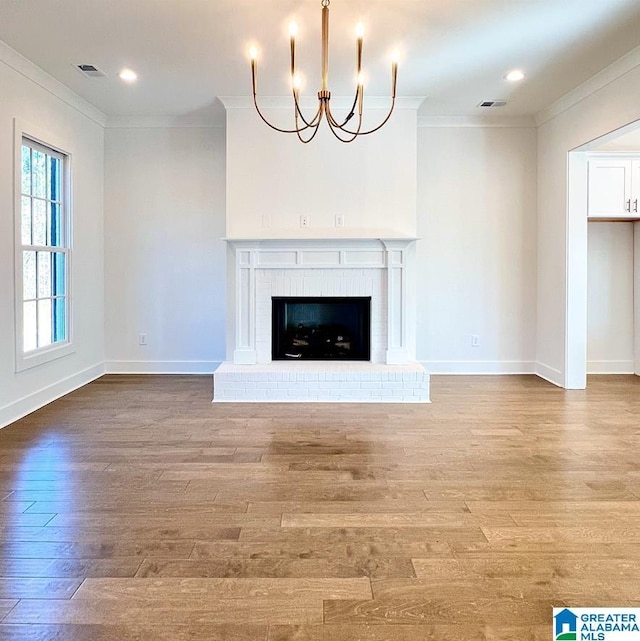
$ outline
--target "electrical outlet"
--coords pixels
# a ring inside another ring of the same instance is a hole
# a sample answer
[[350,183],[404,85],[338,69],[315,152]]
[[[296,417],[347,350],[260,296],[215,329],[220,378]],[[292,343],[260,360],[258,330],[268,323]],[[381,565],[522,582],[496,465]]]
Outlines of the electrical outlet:
[[339,214],[335,216],[335,227],[344,227],[345,225],[345,219],[344,215]]
[[148,345],[147,344],[147,334],[145,333],[140,333],[139,336],[139,345],[144,346]]
[[310,225],[310,217],[306,215],[302,215],[301,217],[300,215],[300,226],[303,228],[308,228]]
[[261,218],[262,227],[265,228],[270,228],[272,223],[271,222],[271,216],[268,214],[263,214]]
[[479,347],[480,345],[480,339],[479,335],[472,335],[471,338],[471,343],[472,347]]

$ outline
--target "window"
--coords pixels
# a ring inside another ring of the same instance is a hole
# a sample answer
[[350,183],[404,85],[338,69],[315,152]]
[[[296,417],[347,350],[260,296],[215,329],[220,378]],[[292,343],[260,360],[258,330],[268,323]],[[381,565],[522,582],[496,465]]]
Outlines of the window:
[[63,355],[70,344],[69,299],[69,261],[70,257],[68,191],[68,157],[64,154],[26,137],[22,136],[20,148],[19,190],[17,206],[19,241],[17,255],[17,361],[19,370]]

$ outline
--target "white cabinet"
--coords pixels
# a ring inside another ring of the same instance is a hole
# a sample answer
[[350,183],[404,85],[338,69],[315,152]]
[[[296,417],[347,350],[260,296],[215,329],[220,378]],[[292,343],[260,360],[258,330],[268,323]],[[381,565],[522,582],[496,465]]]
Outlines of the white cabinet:
[[588,218],[593,219],[640,219],[639,205],[640,195],[640,158],[631,158],[627,156],[602,156],[588,159]]

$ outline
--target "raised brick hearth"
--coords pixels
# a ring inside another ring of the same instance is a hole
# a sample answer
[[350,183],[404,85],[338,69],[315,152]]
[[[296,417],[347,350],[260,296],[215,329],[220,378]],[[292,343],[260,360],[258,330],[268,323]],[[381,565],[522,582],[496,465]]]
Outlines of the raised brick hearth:
[[[280,401],[429,402],[429,377],[422,366],[415,362],[415,321],[410,269],[414,239],[389,239],[275,240],[229,240],[234,272],[231,279],[234,287],[233,350],[232,361],[223,363],[214,374],[214,401]],[[271,348],[272,297],[371,297],[371,362],[313,361],[272,361]]]

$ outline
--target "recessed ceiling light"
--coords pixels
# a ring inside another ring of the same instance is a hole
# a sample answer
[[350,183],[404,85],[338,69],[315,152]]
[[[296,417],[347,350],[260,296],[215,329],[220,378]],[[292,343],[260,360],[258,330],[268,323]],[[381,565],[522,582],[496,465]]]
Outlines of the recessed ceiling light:
[[520,70],[516,69],[511,71],[504,76],[505,79],[510,82],[517,82],[523,80],[525,76],[524,72]]
[[137,78],[137,74],[133,70],[125,68],[120,71],[118,75],[120,79],[126,82],[134,82]]

